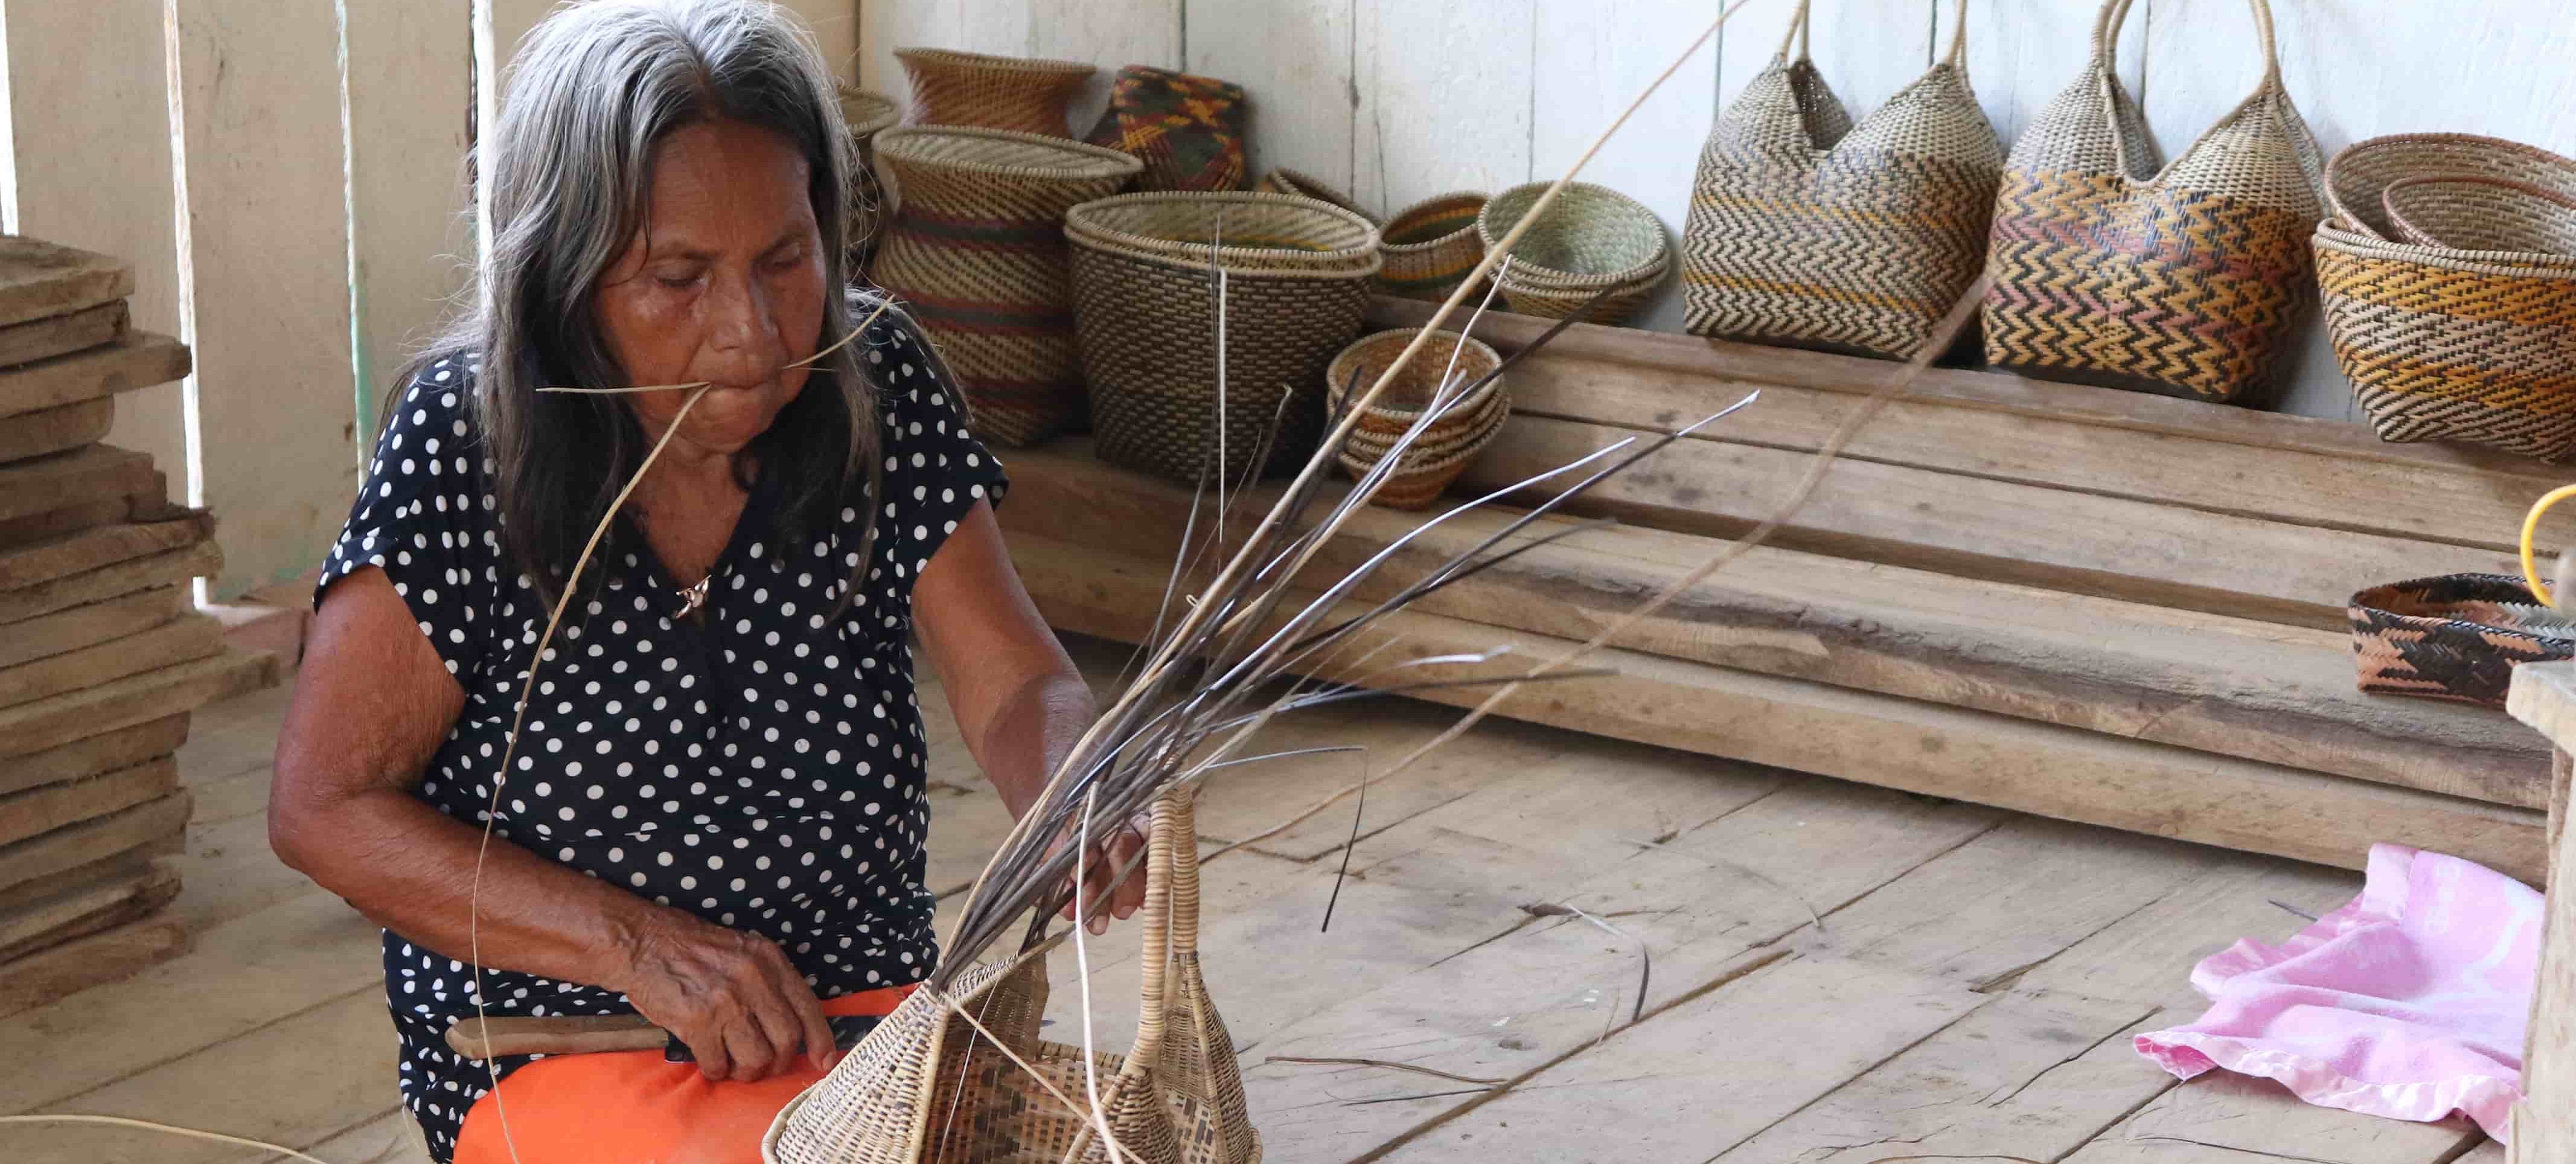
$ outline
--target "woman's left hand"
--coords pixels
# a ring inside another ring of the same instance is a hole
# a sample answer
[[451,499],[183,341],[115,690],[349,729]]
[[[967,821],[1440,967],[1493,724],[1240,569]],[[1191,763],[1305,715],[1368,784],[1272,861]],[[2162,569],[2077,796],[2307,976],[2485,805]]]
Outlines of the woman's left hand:
[[[1146,848],[1150,819],[1141,813],[1105,836],[1096,840],[1081,861],[1080,917],[1093,935],[1105,933],[1112,919],[1126,920],[1144,903],[1146,879],[1142,863],[1110,892],[1110,883]],[[1071,898],[1061,916],[1070,921],[1077,916]]]

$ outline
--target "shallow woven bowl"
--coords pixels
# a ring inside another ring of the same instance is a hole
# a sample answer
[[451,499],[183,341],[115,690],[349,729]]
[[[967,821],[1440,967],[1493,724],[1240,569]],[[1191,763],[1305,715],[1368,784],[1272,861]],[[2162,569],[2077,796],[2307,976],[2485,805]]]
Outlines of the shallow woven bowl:
[[2421,696],[2503,707],[2514,666],[2576,657],[2576,626],[2539,604],[2520,579],[2504,575],[2456,574],[2404,581],[2356,592],[2349,604],[2359,687],[2365,692]]
[[1494,281],[1511,312],[1542,318],[1559,319],[1580,315],[1583,322],[1615,326],[1626,322],[1648,302],[1669,271],[1669,262],[1653,265],[1624,282],[1609,284],[1606,295],[1598,285],[1568,287],[1556,284],[1528,282],[1517,266],[1497,273]]
[[1040,134],[962,126],[906,126],[886,130],[876,136],[874,151],[914,174],[917,182],[924,173],[970,177],[987,188],[1019,181],[1058,183],[1109,183],[1109,190],[1142,170],[1142,162],[1122,151]]
[[2576,198],[2576,161],[2535,147],[2500,139],[2466,134],[2405,134],[2372,138],[2353,144],[2334,156],[2326,169],[2326,190],[2330,219],[2340,219],[2366,235],[2391,242],[2407,241],[2387,215],[2383,195],[2390,184],[2409,177],[2464,176],[2507,179]]
[[2405,243],[2472,251],[2576,255],[2576,197],[2519,180],[2475,175],[2431,175],[2398,179],[2382,189],[2382,205],[2387,219]]
[[1436,302],[1444,300],[1484,256],[1484,244],[1474,222],[1489,198],[1480,192],[1453,192],[1419,202],[1400,211],[1381,230],[1384,267],[1379,276],[1379,290],[1391,295]]
[[[1472,383],[1501,367],[1501,356],[1485,342],[1443,331],[1434,335],[1370,406],[1361,409],[1346,443],[1336,451],[1337,463],[1356,480],[1387,456],[1395,440],[1418,421],[1444,377],[1454,376],[1460,384]],[[1371,499],[1376,505],[1414,510],[1429,505],[1461,474],[1472,457],[1497,435],[1510,410],[1504,380],[1496,376],[1429,425]],[[1421,329],[1399,329],[1366,336],[1343,349],[1327,368],[1328,405],[1333,416],[1340,417],[1352,395],[1365,395]]]
[[[1511,283],[1530,290],[1589,291],[1659,280],[1670,261],[1670,245],[1663,225],[1644,204],[1608,188],[1586,183],[1568,183],[1544,216],[1524,234],[1500,271]],[[1509,189],[1491,198],[1477,219],[1477,229],[1486,249],[1494,249],[1550,185],[1534,183]]]

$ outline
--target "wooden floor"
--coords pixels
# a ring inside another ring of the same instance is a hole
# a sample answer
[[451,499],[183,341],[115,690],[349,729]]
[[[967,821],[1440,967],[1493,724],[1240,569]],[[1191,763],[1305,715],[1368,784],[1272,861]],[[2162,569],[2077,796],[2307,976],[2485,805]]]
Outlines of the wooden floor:
[[[1387,1158],[1407,1164],[1620,1161],[1624,1164],[1859,1164],[1918,1159],[2106,1164],[2501,1164],[2502,1153],[2467,1124],[2410,1125],[2303,1107],[2275,1087],[2214,1074],[2181,1086],[2134,1054],[2130,1036],[2197,1016],[2188,968],[2241,935],[2278,939],[2356,892],[2357,876],[1494,720],[1368,796],[1355,849],[1347,803],[1206,866],[1204,963],[1235,1037],[1271,1164]],[[400,1135],[375,931],[343,904],[278,864],[263,844],[269,753],[286,693],[274,691],[206,709],[180,761],[198,800],[177,908],[196,936],[192,953],[143,975],[0,1021],[0,1112],[87,1112],[139,1117],[303,1147],[332,1164],[414,1159]],[[1359,776],[1364,759],[1340,754],[1241,770],[1206,790],[1199,819],[1210,849],[1264,831]],[[935,740],[931,879],[943,891],[969,880],[1008,823],[928,692]],[[119,1129],[0,1126],[0,1161],[254,1161],[268,1154]],[[1379,762],[1438,730],[1448,712],[1393,703],[1347,705],[1277,729],[1278,744],[1361,742]],[[1134,930],[1092,940],[1093,1000],[1105,1044],[1133,1032]],[[1056,972],[1054,1038],[1074,1035],[1071,950]],[[1377,1067],[1283,1063],[1280,1057],[1403,1061],[1503,1085]],[[1111,679],[1121,655],[1095,644],[1077,651],[1098,680]],[[1346,855],[1351,875],[1322,927]]]

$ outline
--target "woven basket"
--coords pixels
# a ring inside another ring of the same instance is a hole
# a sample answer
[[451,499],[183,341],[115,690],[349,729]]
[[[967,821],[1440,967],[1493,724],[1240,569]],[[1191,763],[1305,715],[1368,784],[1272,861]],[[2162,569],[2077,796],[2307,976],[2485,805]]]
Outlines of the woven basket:
[[1444,301],[1484,257],[1484,244],[1474,225],[1488,198],[1480,192],[1454,192],[1425,200],[1399,211],[1382,229],[1381,253],[1384,264],[1375,286],[1383,294],[1434,302]]
[[2576,197],[2520,180],[2476,175],[2427,175],[2403,178],[2388,184],[2382,191],[2382,209],[2401,242],[2462,250],[2576,256]]
[[2439,176],[2500,179],[2538,188],[2562,197],[2576,197],[2576,161],[2539,148],[2501,139],[2463,134],[2400,134],[2362,140],[2338,152],[2326,170],[2325,185],[2329,214],[2355,232],[2387,242],[2410,241],[2386,215],[2386,190],[2392,184],[2412,178]]
[[[1662,280],[1670,265],[1670,248],[1663,225],[1644,204],[1605,187],[1579,182],[1567,184],[1541,221],[1530,227],[1497,271],[1496,280],[1514,312],[1563,319],[1605,288],[1615,288],[1587,320],[1611,324],[1624,322]],[[1495,248],[1551,184],[1533,183],[1509,189],[1489,200],[1477,219],[1478,235],[1487,249]]]
[[872,280],[905,302],[951,366],[978,435],[1004,445],[1032,444],[1082,421],[1085,404],[1062,219],[1072,206],[1114,193],[1142,168],[1138,159],[1115,150],[1017,132],[971,128],[905,127],[880,133],[876,151],[894,185],[898,205],[871,269]]
[[[1331,355],[1358,332],[1371,278],[1380,268],[1375,230],[1357,216],[1314,199],[1259,193],[1128,194],[1077,206],[1067,217],[1066,234],[1072,245],[1076,320],[1100,458],[1186,482],[1198,481],[1203,467],[1239,477],[1276,419],[1281,426],[1264,473],[1285,472],[1302,463],[1315,446],[1323,416],[1320,376]],[[1225,272],[1225,346],[1219,359],[1216,266]]]
[[904,48],[895,52],[909,79],[913,98],[909,124],[993,128],[1069,139],[1068,107],[1097,69],[1088,64],[1068,61],[1018,58],[930,48]]
[[1368,212],[1348,195],[1312,176],[1296,170],[1282,167],[1274,169],[1265,174],[1254,188],[1257,192],[1281,194],[1320,200],[1358,216],[1372,225],[1378,224],[1377,216]]
[[1119,70],[1108,104],[1087,139],[1093,144],[1119,149],[1139,157],[1145,168],[1135,187],[1141,191],[1229,191],[1242,189],[1247,179],[1246,98],[1241,86],[1225,81],[1133,64]]
[[2354,594],[2349,607],[2361,691],[2420,696],[2503,707],[2514,666],[2576,657],[2576,625],[2538,603],[2520,578],[2489,574],[2455,574],[2378,586]]
[[2551,460],[2576,451],[2576,259],[2453,250],[2384,242],[2332,221],[2318,228],[2313,243],[2326,324],[2337,361],[2381,439],[2393,442],[2461,440]]
[[1800,3],[1781,51],[1718,119],[1701,155],[1684,239],[1682,283],[1687,327],[1693,334],[1895,359],[1910,359],[1981,270],[2005,152],[1969,84],[1965,64],[1965,0],[1960,0],[1948,56],[1854,126],[1807,56],[1808,4]]
[[[765,1164],[1111,1164],[1093,1122],[1065,1106],[956,1013],[963,1010],[1077,1104],[1088,1096],[1083,1050],[1037,1037],[1048,994],[1043,958],[975,967],[960,977],[947,1000],[925,987],[908,998],[825,1077],[783,1108],[762,1141]],[[1155,806],[1143,909],[1142,1005],[1136,1038],[1128,1053],[1091,1056],[1103,1109],[1125,1160],[1146,1164],[1258,1164],[1262,1146],[1248,1114],[1231,1038],[1209,995],[1197,955],[1199,881],[1192,809],[1186,793],[1167,796]]]
[[[1468,385],[1500,368],[1501,356],[1486,343],[1467,337],[1462,345],[1455,333],[1437,332],[1371,406],[1361,410],[1343,447],[1336,451],[1337,461],[1356,480],[1390,453],[1393,443],[1418,422],[1446,375]],[[1373,504],[1412,511],[1427,507],[1463,472],[1469,460],[1496,436],[1509,413],[1508,395],[1499,376],[1447,410],[1423,432],[1372,498]],[[1365,393],[1422,329],[1401,329],[1370,334],[1344,348],[1327,367],[1328,412],[1338,418],[1346,408],[1348,392]]]
[[2319,150],[2282,85],[2268,4],[2251,0],[2266,68],[2254,92],[2166,168],[2146,178],[2156,151],[2142,118],[2115,78],[2112,42],[2130,0],[2109,0],[2094,27],[2092,58],[2079,78],[2045,107],[2011,151],[1997,201],[1987,264],[1993,287],[1982,313],[1988,362],[2035,376],[2220,402],[2263,397],[2281,355],[2295,346],[2294,330],[2314,287],[2306,243],[2322,214]]
[[847,215],[848,270],[864,270],[887,216],[884,207],[885,191],[874,170],[873,136],[899,121],[900,108],[891,98],[843,85],[838,93],[853,151],[850,194]]

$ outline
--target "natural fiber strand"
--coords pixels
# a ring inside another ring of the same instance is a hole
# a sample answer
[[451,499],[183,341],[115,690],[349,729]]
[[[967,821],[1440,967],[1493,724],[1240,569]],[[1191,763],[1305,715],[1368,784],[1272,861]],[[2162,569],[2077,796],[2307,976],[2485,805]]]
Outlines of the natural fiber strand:
[[1413,1064],[1370,1058],[1350,1058],[1283,1056],[1265,1056],[1264,1064],[1361,1066],[1417,1073],[1464,1083],[1492,1086],[1498,1086],[1509,1081],[1502,1078],[1473,1077]]
[[256,1149],[279,1154],[310,1164],[330,1164],[319,1158],[289,1147],[263,1141],[134,1118],[98,1115],[0,1115],[0,1125],[69,1124],[114,1127],[155,1132],[185,1138]]

